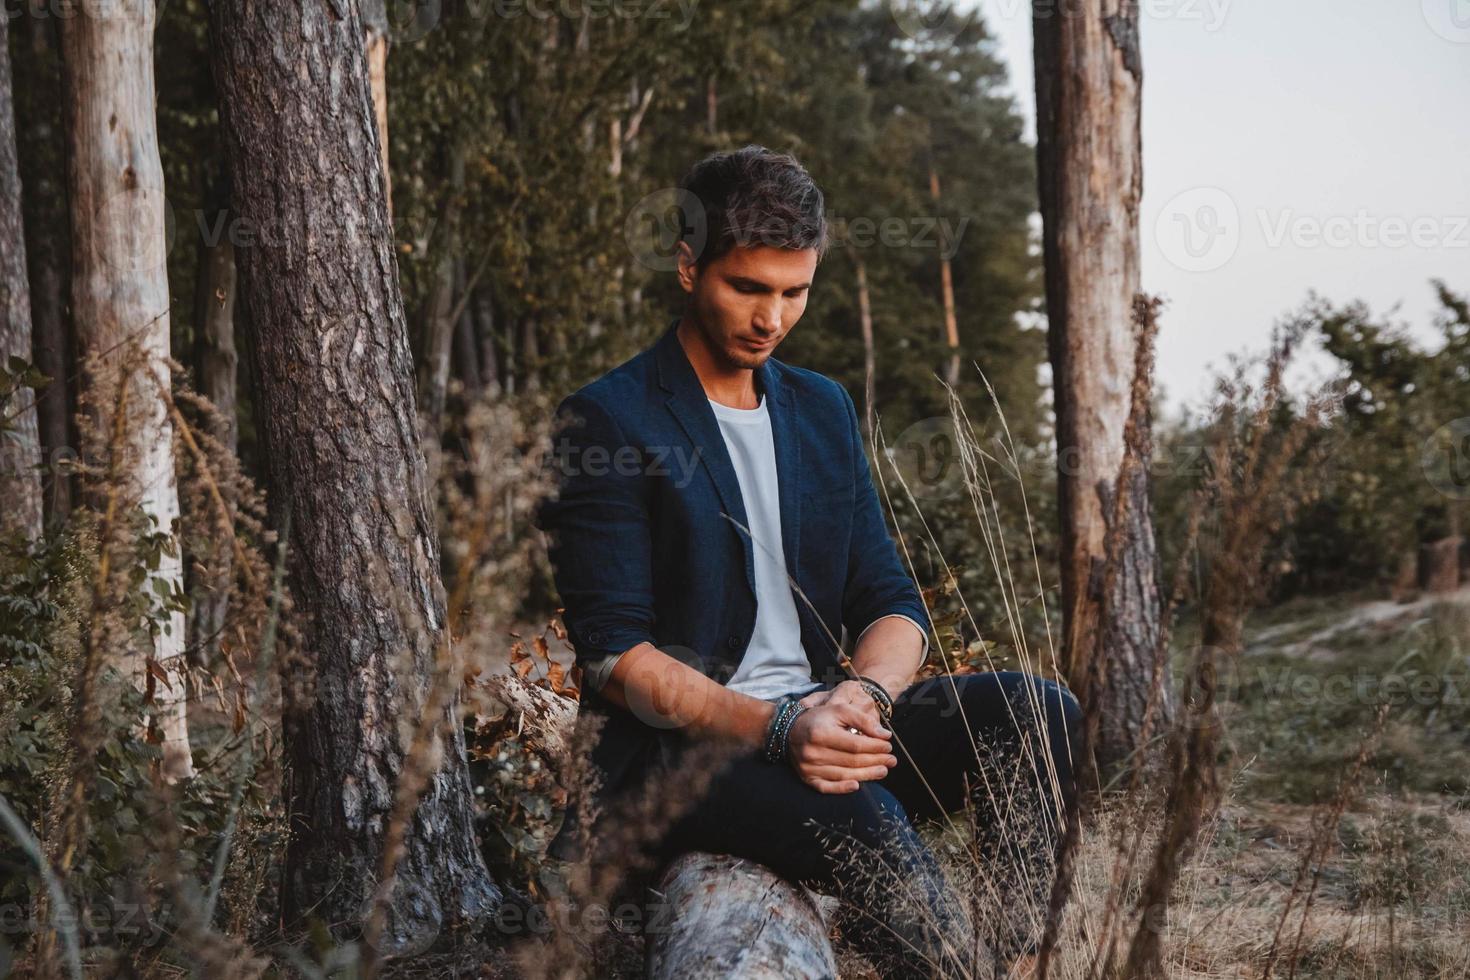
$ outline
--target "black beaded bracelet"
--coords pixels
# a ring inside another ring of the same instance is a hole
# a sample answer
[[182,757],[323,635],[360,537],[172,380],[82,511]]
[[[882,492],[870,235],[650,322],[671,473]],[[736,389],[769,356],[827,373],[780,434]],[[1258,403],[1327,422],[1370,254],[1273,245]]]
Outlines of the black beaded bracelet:
[[788,696],[782,698],[777,704],[777,709],[768,728],[764,746],[764,756],[768,762],[776,763],[786,758],[789,732],[797,717],[808,708],[796,699]]
[[882,684],[865,675],[859,675],[857,680],[878,705],[880,715],[886,719],[891,717],[894,705],[892,698]]

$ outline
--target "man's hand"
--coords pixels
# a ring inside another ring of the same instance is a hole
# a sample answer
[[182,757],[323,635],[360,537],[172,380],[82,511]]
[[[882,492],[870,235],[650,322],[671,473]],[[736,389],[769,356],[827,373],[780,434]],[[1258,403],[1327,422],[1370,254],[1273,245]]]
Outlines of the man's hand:
[[847,693],[843,691],[841,700],[834,700],[846,682],[831,692],[814,692],[801,700],[804,704],[817,693],[827,694],[822,701],[798,717],[789,735],[788,760],[803,781],[823,793],[847,793],[857,791],[861,781],[881,779],[898,762],[891,750],[891,732],[882,725],[875,705],[865,692],[859,691],[867,701],[867,707],[847,699]]

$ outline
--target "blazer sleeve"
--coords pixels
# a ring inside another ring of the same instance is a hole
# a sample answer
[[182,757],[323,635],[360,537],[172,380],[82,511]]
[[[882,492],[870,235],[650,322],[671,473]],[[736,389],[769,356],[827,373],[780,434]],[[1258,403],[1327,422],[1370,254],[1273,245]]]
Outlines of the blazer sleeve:
[[557,410],[558,430],[553,436],[552,463],[556,493],[538,506],[536,524],[548,535],[548,550],[568,636],[588,688],[599,688],[616,656],[642,642],[653,642],[654,608],[652,581],[650,522],[642,451],[629,443],[615,417],[591,396],[580,390],[564,399]]
[[857,638],[878,619],[895,614],[910,619],[925,636],[926,652],[931,623],[918,589],[903,565],[888,527],[871,475],[854,404],[846,389],[838,384],[848,416],[848,426],[854,469],[855,498],[847,574],[842,600],[842,620],[850,637]]

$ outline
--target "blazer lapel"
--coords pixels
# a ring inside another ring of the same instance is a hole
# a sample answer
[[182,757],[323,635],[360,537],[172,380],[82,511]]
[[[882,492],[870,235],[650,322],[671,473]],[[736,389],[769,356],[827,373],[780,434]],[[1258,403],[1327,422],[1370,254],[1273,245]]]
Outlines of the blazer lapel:
[[748,535],[740,528],[749,526],[737,477],[716,418],[696,374],[675,334],[676,319],[655,346],[660,385],[666,390],[665,404],[688,437],[715,485],[725,512],[739,522],[740,527],[723,520],[739,541],[743,552],[747,580],[752,596],[755,592],[753,550]]
[[797,411],[793,391],[781,381],[779,372],[770,358],[755,372],[758,382],[765,390],[767,409],[771,421],[778,480],[782,545],[788,575],[795,581],[800,531],[801,473],[801,452]]
[[[721,498],[725,512],[746,527],[750,527],[737,477],[715,415],[696,374],[676,336],[677,318],[655,345],[660,384],[666,391],[665,403],[696,448]],[[801,458],[797,408],[792,390],[782,382],[777,364],[770,358],[754,373],[758,393],[763,393],[771,422],[777,473],[781,520],[782,549],[788,574],[794,579],[800,536]],[[731,523],[743,551],[748,585],[755,594],[753,550],[748,533]]]

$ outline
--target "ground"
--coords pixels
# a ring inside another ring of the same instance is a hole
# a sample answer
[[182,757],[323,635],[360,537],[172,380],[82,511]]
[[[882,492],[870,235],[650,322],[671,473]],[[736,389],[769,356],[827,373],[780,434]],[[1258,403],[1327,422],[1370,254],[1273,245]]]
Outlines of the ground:
[[[1229,751],[1221,760],[1228,796],[1202,847],[1183,875],[1167,928],[1172,974],[1197,977],[1261,976],[1275,945],[1277,975],[1304,977],[1470,977],[1470,954],[1461,940],[1470,911],[1470,660],[1470,587],[1450,596],[1397,605],[1365,598],[1291,602],[1253,617],[1244,654],[1226,669],[1221,694]],[[1076,915],[1088,921],[1101,909],[1111,855],[1102,826],[1091,837]],[[609,978],[641,976],[642,954],[639,937],[609,931],[594,974]],[[516,976],[503,950],[482,950],[479,966],[485,977]],[[1085,976],[1085,957],[1068,956],[1054,976]],[[842,956],[844,977],[869,976],[860,960]],[[1342,785],[1361,753],[1365,760],[1357,786]],[[1321,862],[1303,862],[1314,842],[1321,848]],[[1188,626],[1180,630],[1180,654],[1188,657]],[[1388,705],[1381,731],[1374,724],[1382,704]]]

